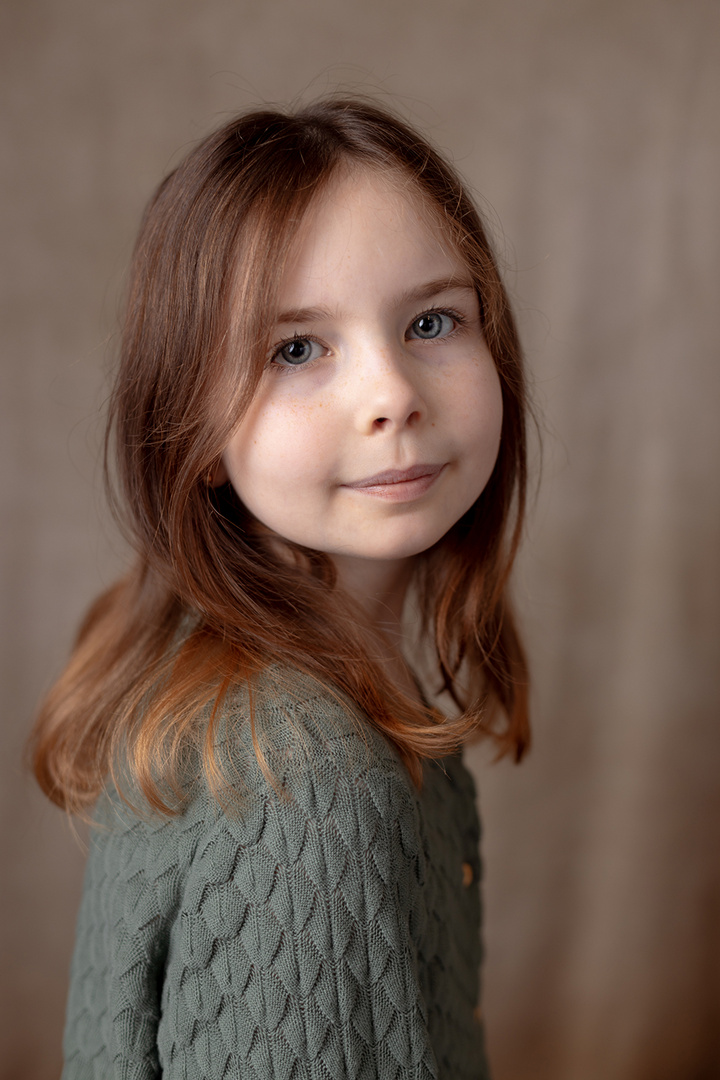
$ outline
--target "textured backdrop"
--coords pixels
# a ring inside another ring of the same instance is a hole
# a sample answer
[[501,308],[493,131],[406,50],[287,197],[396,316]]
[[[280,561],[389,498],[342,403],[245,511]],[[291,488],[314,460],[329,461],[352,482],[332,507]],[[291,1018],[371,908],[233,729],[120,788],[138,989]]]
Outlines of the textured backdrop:
[[153,187],[185,148],[232,113],[262,101],[312,97],[339,86],[373,92],[394,103],[448,152],[485,201],[518,305],[543,429],[544,468],[517,590],[535,672],[535,750],[523,767],[491,766],[487,751],[472,751],[486,829],[487,925],[486,1009],[496,1080],[705,1080],[720,1075],[720,730],[718,702],[720,583],[720,451],[718,334],[720,142],[720,7],[715,0],[166,0],[4,0],[0,8],[2,336],[0,379],[3,585],[2,716],[2,979],[0,1077],[44,1080],[57,1075],[61,1020],[83,856],[61,814],[43,803],[22,768],[21,750],[37,700],[59,670],[84,607],[122,564],[122,553],[101,501],[97,455],[118,298],[139,214]]

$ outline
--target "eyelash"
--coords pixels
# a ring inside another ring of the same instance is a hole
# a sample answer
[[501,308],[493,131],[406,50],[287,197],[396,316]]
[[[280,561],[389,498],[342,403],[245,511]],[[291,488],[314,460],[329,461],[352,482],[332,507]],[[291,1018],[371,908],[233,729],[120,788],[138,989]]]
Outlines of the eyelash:
[[268,367],[273,367],[280,373],[285,374],[314,366],[315,360],[299,365],[289,365],[274,364],[274,362],[281,352],[285,347],[298,341],[308,341],[323,347],[321,342],[312,336],[296,333],[290,337],[281,341],[276,345],[273,348],[267,364]]
[[[431,314],[437,314],[447,316],[456,324],[452,330],[441,340],[447,340],[455,335],[457,331],[466,326],[469,321],[466,316],[454,309],[437,307],[428,309],[419,313],[410,320],[409,327],[422,318]],[[425,340],[432,341],[437,339],[426,339]],[[414,340],[424,340],[422,339],[411,339]]]
[[[319,358],[300,365],[287,365],[275,364],[274,362],[284,348],[296,341],[308,341],[324,347],[322,342],[312,336],[295,333],[290,337],[279,342],[273,349],[268,361],[268,367],[273,367],[283,375],[313,367]],[[468,321],[466,316],[454,309],[434,307],[419,312],[408,322],[408,329],[421,318],[431,314],[437,314],[447,316],[456,324],[452,330],[440,340],[446,341],[467,325]],[[425,340],[431,342],[437,339],[429,339],[413,338],[409,340],[420,341]]]

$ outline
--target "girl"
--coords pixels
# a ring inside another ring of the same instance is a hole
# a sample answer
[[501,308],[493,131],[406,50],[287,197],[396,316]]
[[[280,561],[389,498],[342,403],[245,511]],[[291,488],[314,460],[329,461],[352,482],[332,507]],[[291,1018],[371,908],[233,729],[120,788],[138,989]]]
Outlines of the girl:
[[[145,214],[133,262],[119,371],[111,407],[117,475],[138,560],[132,573],[98,600],[86,619],[69,666],[43,707],[34,739],[35,772],[47,796],[73,812],[93,810],[93,831],[72,973],[65,1043],[65,1079],[122,1077],[223,1078],[479,1078],[487,1075],[478,1005],[479,933],[478,834],[473,785],[458,756],[467,737],[484,733],[519,758],[528,740],[525,661],[505,592],[521,529],[525,483],[524,383],[513,316],[480,220],[454,171],[412,129],[374,105],[333,97],[291,115],[267,111],[237,118],[200,144],[160,187]],[[458,714],[449,720],[427,704],[404,642],[402,616],[409,589],[416,601],[423,645]]]

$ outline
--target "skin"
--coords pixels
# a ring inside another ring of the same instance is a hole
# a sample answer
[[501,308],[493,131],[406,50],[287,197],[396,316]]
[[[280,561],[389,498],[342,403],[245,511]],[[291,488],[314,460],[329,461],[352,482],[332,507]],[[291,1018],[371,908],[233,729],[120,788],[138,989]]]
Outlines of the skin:
[[[308,211],[299,229],[280,287],[270,355],[258,392],[224,451],[217,483],[229,479],[249,511],[280,536],[331,555],[337,567],[340,585],[365,607],[375,626],[393,646],[396,679],[407,687],[407,672],[399,658],[400,618],[414,556],[434,545],[477,499],[490,477],[499,448],[503,406],[499,378],[481,332],[479,303],[467,269],[426,207],[401,182],[372,171],[354,171],[336,179]],[[401,482],[366,483],[389,470],[404,470],[427,465]]]

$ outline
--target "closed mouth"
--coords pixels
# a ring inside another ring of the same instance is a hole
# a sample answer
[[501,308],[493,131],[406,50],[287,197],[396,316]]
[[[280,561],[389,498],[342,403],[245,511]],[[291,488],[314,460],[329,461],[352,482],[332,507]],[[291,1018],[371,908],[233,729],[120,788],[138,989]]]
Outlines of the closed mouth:
[[414,481],[422,478],[433,479],[439,474],[444,467],[444,463],[440,465],[420,464],[404,470],[388,470],[360,480],[344,485],[352,488],[361,489],[402,484]]
[[368,496],[379,498],[384,502],[395,503],[404,503],[413,502],[425,495],[433,486],[446,467],[446,463],[438,465],[420,464],[404,470],[388,470],[343,486]]

